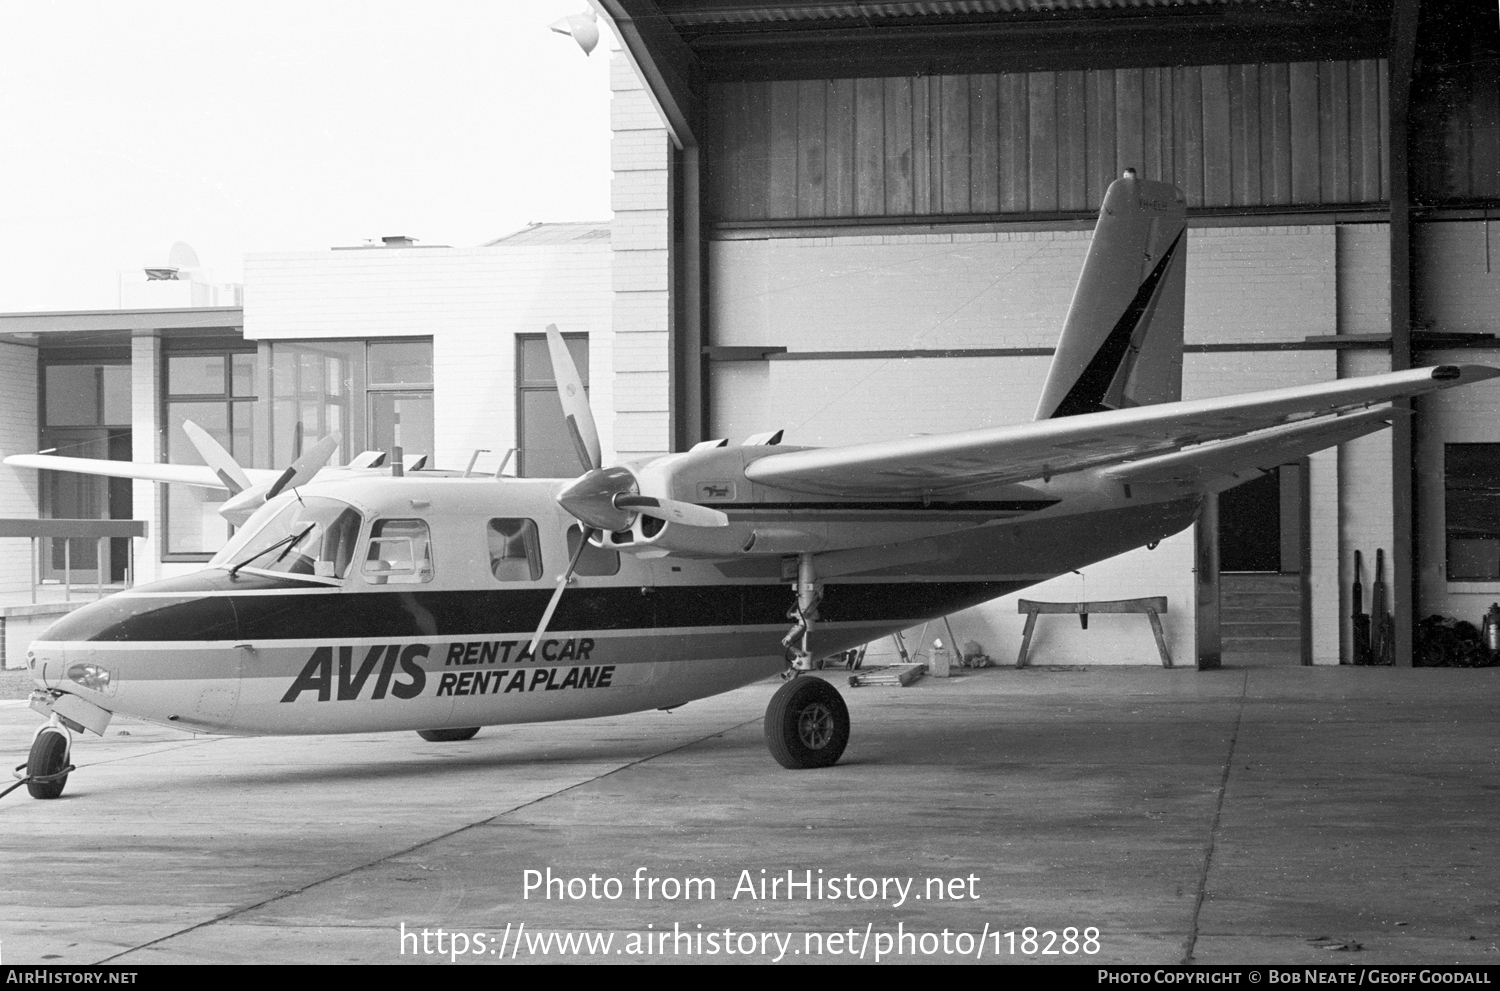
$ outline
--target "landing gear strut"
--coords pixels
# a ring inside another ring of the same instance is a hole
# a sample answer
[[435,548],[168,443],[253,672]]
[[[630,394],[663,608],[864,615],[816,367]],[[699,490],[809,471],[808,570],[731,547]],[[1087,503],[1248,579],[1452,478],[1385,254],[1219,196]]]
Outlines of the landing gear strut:
[[797,582],[794,586],[798,598],[786,615],[796,622],[782,640],[782,645],[787,651],[787,660],[792,673],[812,670],[812,657],[808,647],[809,636],[814,623],[818,618],[818,609],[823,593],[823,584],[816,579],[812,553],[799,554]]

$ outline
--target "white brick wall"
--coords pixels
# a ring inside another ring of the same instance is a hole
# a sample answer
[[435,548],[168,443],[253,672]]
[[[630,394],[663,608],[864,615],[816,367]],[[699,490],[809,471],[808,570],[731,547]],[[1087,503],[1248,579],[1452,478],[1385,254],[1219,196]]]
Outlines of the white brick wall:
[[[0,458],[14,454],[34,453],[38,446],[38,368],[36,348],[17,344],[0,343]],[[21,469],[0,465],[0,517],[19,518],[36,518],[38,514],[38,473],[32,469]],[[32,570],[30,540],[0,540],[0,592],[25,592],[30,590]]]
[[[1495,333],[1500,330],[1500,217],[1487,224],[1481,221],[1421,223],[1413,226],[1413,249],[1418,260],[1413,297],[1417,323],[1444,332],[1475,333]],[[1489,238],[1489,272],[1486,268],[1485,235]]]
[[[1092,232],[1020,232],[1011,234],[939,234],[717,241],[710,245],[711,323],[715,344],[778,344],[794,350],[1055,346]],[[1220,228],[1189,231],[1185,332],[1188,343],[1299,341],[1306,336],[1336,332],[1335,238],[1332,227],[1294,228]]]
[[612,225],[615,352],[615,411],[617,444],[621,460],[664,453],[670,448],[669,389],[669,247],[668,188],[669,140],[662,122],[625,56],[617,53],[612,61],[611,160],[614,171],[611,198],[615,215]]
[[1341,225],[1337,227],[1338,334],[1386,334],[1390,332],[1390,283],[1389,224],[1366,224],[1362,225]]

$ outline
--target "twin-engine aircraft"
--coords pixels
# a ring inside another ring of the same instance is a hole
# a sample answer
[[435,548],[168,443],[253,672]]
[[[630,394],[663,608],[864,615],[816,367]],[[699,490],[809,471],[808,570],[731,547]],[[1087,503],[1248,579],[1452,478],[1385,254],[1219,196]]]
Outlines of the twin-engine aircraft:
[[1184,200],[1174,187],[1127,175],[1110,186],[1032,423],[823,449],[782,446],[780,431],[606,468],[580,377],[555,327],[547,334],[564,412],[584,473],[574,480],[522,479],[448,471],[321,467],[338,441],[329,437],[283,473],[243,470],[202,431],[191,431],[208,466],[168,466],[15,455],[6,463],[227,488],[237,532],[202,571],[122,591],[61,618],[30,647],[34,707],[50,719],[37,733],[26,771],[33,796],[56,797],[66,782],[71,732],[103,732],[114,712],[213,734],[297,734],[417,729],[426,740],[465,740],[487,725],[592,717],[673,707],[784,672],[789,678],[769,702],[764,731],[773,757],[788,768],[828,767],[840,758],[850,734],[848,710],[833,685],[804,673],[815,660],[1175,534],[1195,520],[1201,500],[1284,462],[1385,427],[1393,415],[1389,401],[1498,376],[1496,368],[1449,365],[1223,398],[1180,402],[1186,248]]

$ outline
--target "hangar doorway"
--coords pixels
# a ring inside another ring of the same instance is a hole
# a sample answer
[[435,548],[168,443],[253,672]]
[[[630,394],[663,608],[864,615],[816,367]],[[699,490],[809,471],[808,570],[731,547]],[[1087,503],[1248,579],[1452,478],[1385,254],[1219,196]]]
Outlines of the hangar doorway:
[[1309,549],[1307,463],[1288,463],[1219,495],[1220,614],[1222,655],[1227,663],[1272,665],[1311,663],[1308,581]]

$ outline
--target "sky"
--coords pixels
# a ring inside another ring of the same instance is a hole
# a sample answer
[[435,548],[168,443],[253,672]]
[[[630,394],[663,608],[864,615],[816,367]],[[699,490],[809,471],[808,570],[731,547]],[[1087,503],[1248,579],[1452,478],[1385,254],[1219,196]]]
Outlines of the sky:
[[0,312],[115,308],[121,274],[135,279],[146,265],[163,264],[174,241],[191,245],[215,282],[239,282],[246,253],[326,249],[398,234],[429,244],[476,246],[537,221],[609,219],[609,33],[588,58],[570,38],[547,30],[552,21],[585,10],[587,0],[298,0],[161,0],[45,2],[0,0]]

